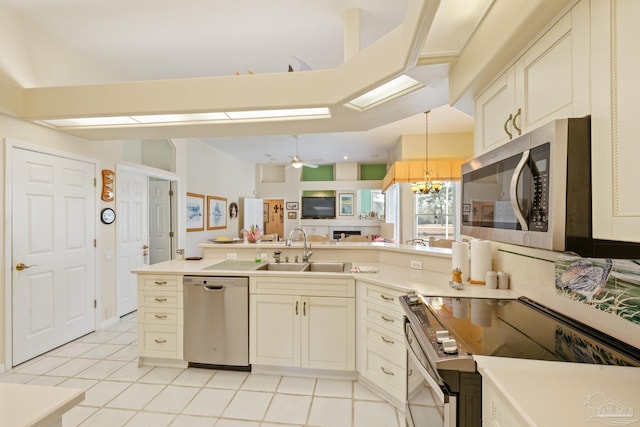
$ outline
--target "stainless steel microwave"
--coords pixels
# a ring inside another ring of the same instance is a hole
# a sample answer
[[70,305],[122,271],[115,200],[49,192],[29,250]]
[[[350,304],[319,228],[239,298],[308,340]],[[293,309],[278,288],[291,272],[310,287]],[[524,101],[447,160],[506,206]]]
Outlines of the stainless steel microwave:
[[557,120],[463,164],[462,169],[462,188],[461,233],[479,238],[531,247],[562,251],[568,250],[567,235],[589,236],[591,227],[590,218],[591,203],[590,196],[590,119],[586,118]]
[[569,251],[589,257],[627,258],[640,259],[640,243],[614,241],[594,239],[592,231],[591,140],[591,123],[588,117],[557,120],[469,161],[462,165],[462,189],[461,234],[488,240],[557,251]]

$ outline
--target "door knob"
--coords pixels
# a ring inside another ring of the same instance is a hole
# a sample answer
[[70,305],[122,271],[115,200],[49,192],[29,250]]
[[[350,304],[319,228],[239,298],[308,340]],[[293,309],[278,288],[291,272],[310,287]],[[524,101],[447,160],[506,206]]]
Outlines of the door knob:
[[142,249],[147,249],[150,247],[148,245],[144,245],[143,244]]
[[37,266],[35,265],[26,265],[23,263],[18,263],[16,266],[16,270],[19,271],[20,271],[33,267]]

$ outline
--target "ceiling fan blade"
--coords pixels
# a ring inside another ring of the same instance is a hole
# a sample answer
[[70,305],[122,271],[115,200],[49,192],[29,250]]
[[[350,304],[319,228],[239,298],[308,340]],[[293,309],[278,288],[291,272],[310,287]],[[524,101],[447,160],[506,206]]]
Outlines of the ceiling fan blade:
[[318,168],[318,165],[313,164],[309,163],[303,163],[304,168],[305,167],[312,168]]

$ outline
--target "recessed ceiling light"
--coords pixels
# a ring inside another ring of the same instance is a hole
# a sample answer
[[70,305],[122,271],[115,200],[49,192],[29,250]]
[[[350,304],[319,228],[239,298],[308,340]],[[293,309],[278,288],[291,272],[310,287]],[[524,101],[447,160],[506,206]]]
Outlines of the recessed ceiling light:
[[343,160],[348,160],[348,156],[346,155],[344,155],[343,158]]
[[400,75],[400,76],[375,88],[356,98],[348,102],[346,106],[362,111],[376,106],[426,86],[422,83],[406,75]]

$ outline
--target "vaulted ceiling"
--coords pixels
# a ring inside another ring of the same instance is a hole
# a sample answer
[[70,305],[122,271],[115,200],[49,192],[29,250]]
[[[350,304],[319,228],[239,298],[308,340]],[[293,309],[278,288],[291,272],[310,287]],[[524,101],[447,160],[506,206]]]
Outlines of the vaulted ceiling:
[[[9,63],[0,63],[3,72],[21,86],[30,89],[24,105],[39,103],[24,119],[37,120],[58,111],[71,116],[81,108],[67,103],[73,89],[98,94],[128,92],[140,86],[128,82],[143,82],[157,89],[157,99],[121,98],[120,102],[93,100],[87,115],[114,114],[131,108],[132,112],[152,111],[150,106],[161,103],[167,112],[168,83],[178,82],[197,99],[199,95],[195,82],[206,83],[218,89],[222,102],[228,102],[220,87],[242,83],[234,99],[256,100],[256,105],[244,108],[260,108],[274,102],[267,97],[272,82],[282,82],[290,96],[296,89],[290,82],[297,78],[300,93],[314,93],[308,86],[318,83],[317,96],[322,101],[322,84],[328,81],[332,118],[271,123],[194,126],[153,126],[113,129],[63,130],[90,139],[120,139],[174,137],[196,137],[238,157],[254,162],[285,161],[296,151],[293,134],[300,135],[300,155],[326,162],[338,162],[348,155],[349,161],[385,162],[389,151],[402,134],[424,133],[424,110],[432,109],[430,132],[470,132],[473,127],[469,104],[458,104],[467,114],[449,106],[448,81],[449,64],[456,58],[492,4],[493,0],[448,0],[444,1],[400,0],[327,0],[307,2],[296,0],[251,1],[187,0],[180,2],[165,0],[0,0],[0,14],[9,13],[20,19],[23,30],[36,29],[52,41],[39,56],[50,55],[51,69],[31,74],[20,73]],[[342,106],[342,94],[360,93],[403,72],[427,86],[401,98],[364,112],[353,111]],[[85,58],[102,71],[77,81],[71,73],[55,73],[56,46]],[[180,111],[193,109],[184,93],[173,93]],[[398,58],[393,55],[371,61],[366,55],[394,52],[395,40],[400,40]],[[211,91],[212,105],[216,107],[216,91]],[[46,86],[55,86],[54,90],[43,92]],[[304,102],[295,98],[297,107]]]

